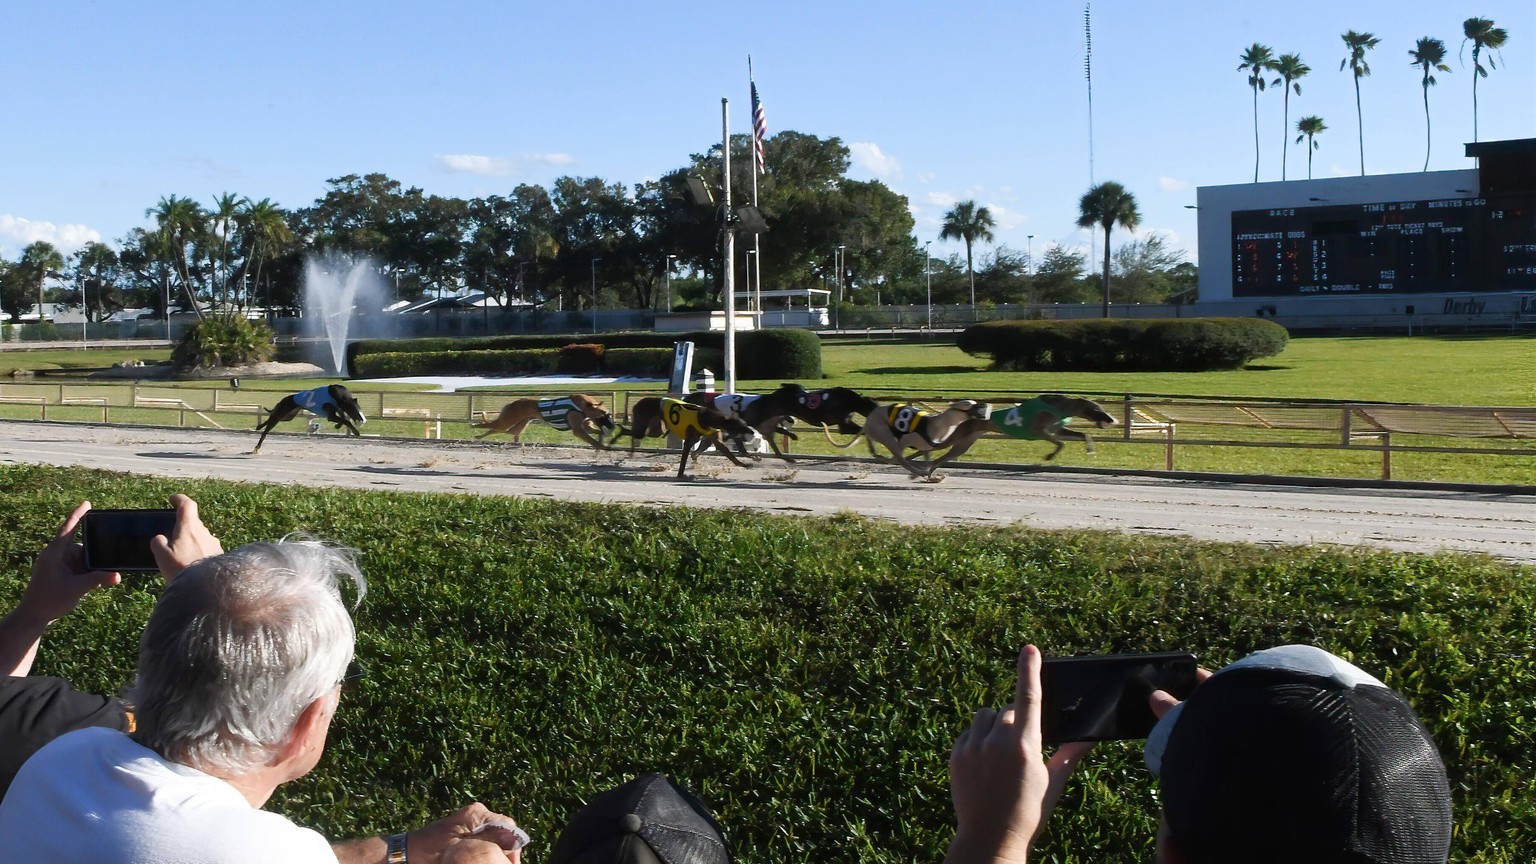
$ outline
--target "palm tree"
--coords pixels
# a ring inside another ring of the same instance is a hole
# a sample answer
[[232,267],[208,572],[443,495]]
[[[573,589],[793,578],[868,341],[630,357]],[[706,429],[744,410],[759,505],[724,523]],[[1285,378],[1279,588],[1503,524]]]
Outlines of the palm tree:
[[1282,168],[1282,181],[1286,180],[1287,172],[1289,133],[1288,104],[1289,96],[1293,90],[1298,96],[1302,92],[1298,81],[1311,71],[1298,54],[1291,53],[1280,56],[1272,68],[1279,76],[1271,84],[1282,85],[1284,100]]
[[1300,143],[1305,138],[1308,143],[1308,180],[1312,178],[1312,154],[1319,146],[1315,140],[1315,136],[1326,130],[1326,126],[1322,118],[1317,116],[1307,116],[1299,119],[1296,128],[1299,133],[1296,139],[1296,143]]
[[1360,78],[1370,75],[1370,69],[1365,60],[1365,52],[1375,47],[1381,41],[1371,33],[1359,33],[1350,29],[1340,36],[1351,54],[1341,62],[1340,71],[1347,67],[1352,70],[1357,104],[1357,125],[1359,140],[1361,175],[1365,174],[1363,142],[1363,114],[1361,110],[1359,84]]
[[[248,198],[243,201],[240,214],[236,217],[247,246],[244,269],[248,274],[254,261],[254,284],[259,286],[262,267],[265,261],[278,255],[294,238],[282,210],[268,198],[253,202]],[[242,305],[254,305],[249,295],[244,298]]]
[[972,250],[974,241],[991,242],[995,239],[992,230],[996,224],[990,210],[984,206],[978,207],[974,200],[958,202],[945,216],[938,238],[949,240],[959,239],[965,242],[970,286],[971,306],[975,308],[975,283]]
[[34,287],[37,293],[38,323],[44,323],[44,285],[47,278],[60,276],[59,272],[64,264],[63,256],[54,246],[46,241],[35,241],[26,246],[12,269],[12,278],[19,278],[29,289]]
[[188,243],[202,243],[207,233],[207,213],[193,200],[173,195],[160,199],[156,206],[146,210],[146,215],[155,219],[159,230],[154,234],[157,253],[164,257],[180,280],[188,302],[200,321],[205,319],[192,288],[186,251]]
[[1260,151],[1257,106],[1257,94],[1265,88],[1264,72],[1275,69],[1275,61],[1270,47],[1254,42],[1241,56],[1238,71],[1249,71],[1248,82],[1253,91],[1253,103],[1255,150],[1255,161],[1254,182],[1258,182]]
[[227,302],[230,292],[230,266],[229,241],[242,200],[232,193],[226,192],[214,198],[215,208],[209,215],[211,220],[209,227],[219,246],[217,262],[217,282],[215,302]]
[[[1478,125],[1477,82],[1479,77],[1487,77],[1487,70],[1480,64],[1480,55],[1484,48],[1497,52],[1507,40],[1508,34],[1504,28],[1495,27],[1493,20],[1474,17],[1465,20],[1463,26],[1464,32],[1463,51],[1468,40],[1474,44],[1472,54],[1474,65],[1473,88],[1474,120],[1474,142],[1478,141]],[[1490,55],[1487,68],[1496,68]]]
[[1080,227],[1101,227],[1104,233],[1103,300],[1103,318],[1109,318],[1110,286],[1110,236],[1112,228],[1117,224],[1133,232],[1139,224],[1140,216],[1135,198],[1119,182],[1107,181],[1091,188],[1080,200],[1080,217],[1077,223]]
[[1411,64],[1422,68],[1422,83],[1426,121],[1426,157],[1423,170],[1427,172],[1431,146],[1428,89],[1437,83],[1432,72],[1436,70],[1449,73],[1451,70],[1443,62],[1447,50],[1443,41],[1429,37],[1422,37],[1417,41],[1416,48],[1409,51],[1412,60]]

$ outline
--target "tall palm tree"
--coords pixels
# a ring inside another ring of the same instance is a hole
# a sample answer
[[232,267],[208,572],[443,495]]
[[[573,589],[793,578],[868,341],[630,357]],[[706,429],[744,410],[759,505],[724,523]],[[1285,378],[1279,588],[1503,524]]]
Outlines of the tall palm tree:
[[[1463,26],[1464,32],[1463,51],[1468,40],[1474,44],[1472,54],[1474,65],[1473,88],[1474,122],[1474,142],[1478,141],[1478,125],[1477,80],[1481,77],[1487,77],[1488,71],[1480,64],[1480,55],[1484,48],[1497,52],[1507,40],[1508,34],[1504,28],[1495,27],[1491,19],[1473,17],[1465,20]],[[1488,68],[1496,68],[1491,55],[1488,59]]]
[[1106,181],[1091,188],[1080,200],[1080,216],[1077,223],[1080,227],[1101,227],[1104,234],[1103,295],[1102,317],[1109,318],[1110,288],[1110,236],[1112,228],[1117,224],[1133,232],[1139,224],[1140,216],[1135,197],[1118,182]]
[[156,249],[166,260],[180,280],[188,302],[200,321],[205,318],[193,292],[186,251],[188,244],[202,244],[208,232],[206,212],[193,200],[172,195],[162,198],[155,207],[146,209],[146,215],[155,219],[158,227],[154,235]]
[[1260,153],[1257,102],[1258,93],[1265,89],[1265,73],[1275,69],[1275,60],[1271,48],[1255,42],[1241,55],[1238,71],[1248,71],[1248,82],[1253,92],[1254,137],[1255,141],[1255,161],[1254,182],[1258,182]]
[[1423,170],[1427,171],[1430,156],[1431,142],[1431,130],[1428,97],[1429,87],[1436,85],[1436,80],[1432,72],[1437,70],[1448,73],[1452,70],[1443,63],[1446,52],[1446,47],[1443,41],[1429,37],[1423,37],[1417,40],[1416,48],[1409,51],[1412,60],[1411,64],[1420,67],[1422,71],[1422,84],[1426,119],[1426,155]]
[[1359,83],[1361,78],[1370,75],[1370,69],[1365,59],[1365,52],[1375,47],[1381,41],[1371,33],[1360,33],[1350,29],[1340,36],[1351,54],[1341,62],[1340,71],[1347,67],[1351,69],[1354,82],[1357,107],[1357,125],[1359,140],[1361,175],[1365,175],[1363,141],[1363,114],[1361,109]]
[[946,240],[960,239],[965,243],[970,284],[971,306],[975,307],[975,286],[972,250],[974,241],[991,242],[995,239],[992,229],[997,225],[987,206],[977,206],[974,200],[959,202],[945,214],[939,237]]
[[1282,169],[1282,182],[1287,178],[1289,132],[1288,105],[1289,96],[1293,90],[1298,96],[1302,91],[1298,80],[1311,72],[1310,67],[1304,63],[1298,54],[1282,54],[1275,62],[1273,69],[1279,76],[1271,83],[1281,85],[1284,97]]
[[1314,115],[1304,117],[1299,119],[1296,128],[1299,133],[1295,141],[1299,144],[1305,138],[1308,143],[1308,179],[1312,179],[1312,153],[1319,147],[1314,137],[1327,129],[1322,118]]
[[[242,202],[241,210],[237,218],[246,245],[244,270],[249,274],[254,263],[254,284],[259,286],[262,267],[265,261],[277,256],[294,238],[282,210],[268,198],[253,202],[248,198]],[[241,305],[254,305],[252,296],[245,296]]]
[[209,228],[212,238],[216,239],[219,249],[216,264],[217,273],[215,302],[227,306],[230,292],[230,269],[231,259],[229,243],[241,204],[241,199],[232,193],[226,192],[214,198],[215,207],[209,214],[210,219]]
[[37,295],[38,320],[39,324],[43,323],[44,309],[44,286],[47,278],[59,276],[64,263],[63,255],[50,243],[39,240],[31,243],[26,246],[12,269],[12,278],[19,278],[30,288],[35,288]]

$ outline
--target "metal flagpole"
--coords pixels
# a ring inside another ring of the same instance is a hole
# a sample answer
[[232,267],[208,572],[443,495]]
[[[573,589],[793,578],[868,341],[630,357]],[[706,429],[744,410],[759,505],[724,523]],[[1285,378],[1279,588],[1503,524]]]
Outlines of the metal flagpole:
[[732,225],[729,116],[727,98],[722,98],[723,162],[723,209],[722,213],[723,243],[723,274],[725,325],[725,344],[724,353],[726,394],[736,392],[734,274],[734,249],[735,233]]
[[[750,54],[748,58],[749,72],[749,84],[753,96],[751,108],[753,112],[752,120],[753,130],[752,205],[755,209],[758,205],[758,175],[760,168],[757,156],[757,149],[759,145],[757,118],[760,111],[759,98],[756,92]],[[753,310],[759,314],[758,323],[761,324],[761,281],[762,259],[760,248],[760,234],[753,234],[753,256],[756,272],[755,278],[752,283],[754,294]]]

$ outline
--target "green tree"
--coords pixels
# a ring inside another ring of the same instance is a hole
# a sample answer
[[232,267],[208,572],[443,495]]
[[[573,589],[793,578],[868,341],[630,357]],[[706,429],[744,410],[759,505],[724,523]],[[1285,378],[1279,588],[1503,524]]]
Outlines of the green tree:
[[231,312],[231,278],[234,256],[239,252],[239,244],[234,236],[236,229],[236,219],[241,207],[241,198],[231,193],[226,192],[214,198],[214,207],[209,213],[210,246],[217,246],[217,252],[213,256],[213,300],[216,307]]
[[118,254],[109,246],[95,240],[87,243],[70,256],[62,278],[73,287],[70,297],[65,301],[72,306],[80,305],[88,321],[100,321],[124,307],[122,295],[117,285]]
[[1080,216],[1077,224],[1081,227],[1100,227],[1104,233],[1104,247],[1102,317],[1109,318],[1111,253],[1110,240],[1113,227],[1118,225],[1132,231],[1139,225],[1140,216],[1135,197],[1118,182],[1106,181],[1091,188],[1080,200]]
[[1474,142],[1478,141],[1478,108],[1477,83],[1479,78],[1487,77],[1488,70],[1496,67],[1490,54],[1486,69],[1479,60],[1483,49],[1488,49],[1493,52],[1499,52],[1508,39],[1508,33],[1504,28],[1496,27],[1492,20],[1473,16],[1463,22],[1464,37],[1462,51],[1469,40],[1473,45],[1472,55],[1474,64],[1473,87],[1474,129]]
[[189,305],[201,322],[204,317],[194,289],[192,264],[195,250],[205,246],[208,233],[208,213],[193,200],[173,195],[160,199],[156,206],[148,209],[145,214],[156,221],[157,229],[153,236],[153,252],[164,260],[177,277]]
[[1412,59],[1411,64],[1422,69],[1422,82],[1423,96],[1426,119],[1426,155],[1423,170],[1427,171],[1430,157],[1431,143],[1431,126],[1428,97],[1429,88],[1437,83],[1433,74],[1436,70],[1449,73],[1451,69],[1443,63],[1446,53],[1446,47],[1442,40],[1427,37],[1423,37],[1417,40],[1416,47],[1409,52]]
[[1050,244],[1042,255],[1034,270],[1033,283],[1037,301],[1041,303],[1077,303],[1090,302],[1092,297],[1084,277],[1087,267],[1086,255],[1080,251],[1070,250],[1058,244]]
[[1341,35],[1350,55],[1341,61],[1340,72],[1347,67],[1352,70],[1357,106],[1357,126],[1359,141],[1361,176],[1365,175],[1363,140],[1363,116],[1360,97],[1360,78],[1370,75],[1370,68],[1365,59],[1365,53],[1379,44],[1380,40],[1371,33],[1362,33],[1350,30]]
[[1315,139],[1316,136],[1326,130],[1326,125],[1321,117],[1313,115],[1304,117],[1299,119],[1296,128],[1299,134],[1295,140],[1298,144],[1305,138],[1308,143],[1307,151],[1308,155],[1308,179],[1312,179],[1312,159],[1313,153],[1319,146]]
[[24,248],[19,259],[12,269],[11,278],[18,281],[18,290],[24,290],[29,297],[35,294],[40,323],[44,316],[44,288],[47,278],[60,278],[64,262],[62,254],[51,244],[45,241],[34,241]]
[[1258,182],[1260,157],[1259,129],[1257,107],[1257,95],[1266,88],[1265,73],[1274,70],[1276,62],[1271,48],[1255,42],[1241,56],[1238,71],[1248,71],[1248,83],[1252,91],[1255,151],[1255,159],[1254,182]]
[[[241,274],[241,284],[250,284],[246,294],[239,302],[243,306],[256,305],[252,292],[259,292],[263,268],[266,263],[289,250],[296,240],[285,213],[269,199],[254,201],[247,198],[243,202],[236,219],[244,249],[244,261]],[[270,284],[266,293],[266,305],[272,306]]]
[[1122,302],[1153,303],[1167,303],[1172,296],[1188,287],[1188,273],[1180,267],[1187,264],[1184,251],[1171,246],[1162,234],[1152,232],[1143,240],[1135,240],[1124,244],[1115,251],[1113,273],[1116,280],[1117,292]]
[[963,241],[966,249],[967,269],[969,276],[971,305],[975,305],[975,275],[973,257],[973,244],[977,241],[992,242],[994,238],[993,229],[996,223],[989,209],[984,206],[978,206],[974,200],[960,201],[945,214],[938,238],[950,240],[958,239]]
[[1281,85],[1284,97],[1282,164],[1282,182],[1287,178],[1289,131],[1289,96],[1293,90],[1299,96],[1301,92],[1300,79],[1310,73],[1310,67],[1304,63],[1298,54],[1291,53],[1281,55],[1275,62],[1272,68],[1279,75],[1272,84]]

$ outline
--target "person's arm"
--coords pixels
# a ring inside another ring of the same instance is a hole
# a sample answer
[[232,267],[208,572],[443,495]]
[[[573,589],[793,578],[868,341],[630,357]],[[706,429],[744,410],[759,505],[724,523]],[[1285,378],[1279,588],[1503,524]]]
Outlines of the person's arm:
[[[479,841],[485,841],[485,845],[495,845],[501,852],[504,860],[516,864],[520,862],[519,838],[511,832],[495,826],[480,829],[489,821],[512,821],[477,802],[468,805],[441,819],[407,834],[406,852],[408,864],[447,864],[479,861],[484,851]],[[386,864],[387,840],[382,837],[366,837],[331,844],[340,864]]]
[[1048,762],[1044,759],[1040,727],[1041,704],[1040,651],[1030,644],[1021,651],[1018,660],[1018,680],[1013,704],[998,712],[988,708],[978,709],[971,727],[957,739],[950,757],[951,790],[957,818],[957,831],[945,857],[946,864],[1026,864],[1030,847],[1059,798],[1072,771],[1093,744],[1073,743],[1060,746]]
[[29,674],[43,633],[51,623],[72,611],[83,597],[94,588],[118,584],[121,578],[117,572],[86,570],[83,546],[72,542],[72,536],[79,522],[92,506],[87,500],[77,506],[66,518],[51,541],[46,545],[34,563],[31,577],[16,608],[0,621],[0,674],[21,677]]

